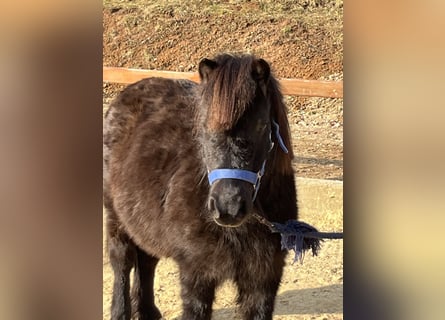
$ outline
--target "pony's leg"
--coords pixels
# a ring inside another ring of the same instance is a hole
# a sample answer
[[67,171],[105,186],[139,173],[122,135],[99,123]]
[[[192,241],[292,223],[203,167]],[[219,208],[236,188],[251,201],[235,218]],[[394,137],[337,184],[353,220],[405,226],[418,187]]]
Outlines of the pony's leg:
[[111,320],[127,320],[131,318],[131,304],[129,291],[130,289],[130,273],[131,269],[134,265],[136,256],[134,246],[129,238],[125,234],[108,240],[110,262],[114,273],[114,280],[111,311]]
[[262,284],[260,283],[256,284],[251,287],[245,286],[238,289],[238,302],[240,306],[240,312],[245,320],[272,320],[275,298],[279,283],[274,283]]
[[210,320],[212,313],[212,306],[215,295],[215,281],[201,278],[199,276],[199,271],[195,272],[186,273],[181,269],[181,296],[183,303],[183,309],[182,320]]
[[114,274],[114,279],[111,309],[111,320],[127,320],[131,318],[130,282],[130,272],[136,261],[136,249],[132,241],[124,231],[111,205],[105,201],[105,207],[107,215],[107,243],[110,263]]
[[157,320],[163,318],[158,308],[156,307],[154,299],[154,283],[155,269],[159,259],[148,254],[138,247],[137,248],[137,259],[132,290],[133,307],[135,318],[142,320]]
[[272,320],[275,300],[281,279],[282,273],[282,267],[274,266],[276,267],[268,276],[257,272],[253,272],[243,276],[242,278],[238,278],[236,281],[238,288],[238,303],[240,308],[240,312],[245,320]]

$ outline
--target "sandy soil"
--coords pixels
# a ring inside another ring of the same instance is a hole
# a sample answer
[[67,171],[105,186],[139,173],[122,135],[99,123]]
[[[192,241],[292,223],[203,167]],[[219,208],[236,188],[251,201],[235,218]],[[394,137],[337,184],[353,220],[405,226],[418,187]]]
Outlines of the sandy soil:
[[[277,299],[274,314],[274,320],[296,319],[343,319],[343,290],[342,255],[342,242],[326,242],[321,253],[318,257],[306,256],[303,266],[297,263],[291,266],[292,258],[290,254],[287,263]],[[179,318],[181,314],[181,301],[179,293],[179,276],[176,264],[171,260],[161,260],[158,266],[155,283],[156,297],[156,303],[166,320]],[[213,319],[217,320],[236,319],[241,319],[236,312],[235,298],[236,290],[232,283],[227,283],[217,291],[217,297],[215,302]],[[111,294],[112,275],[108,264],[104,264],[104,319],[109,319],[109,308],[111,301]]]

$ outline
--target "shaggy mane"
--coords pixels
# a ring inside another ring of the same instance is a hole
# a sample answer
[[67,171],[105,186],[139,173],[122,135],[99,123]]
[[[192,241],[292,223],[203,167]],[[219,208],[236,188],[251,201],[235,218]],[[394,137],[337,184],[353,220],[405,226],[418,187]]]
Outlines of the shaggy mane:
[[252,64],[254,57],[250,55],[235,56],[227,54],[217,56],[214,60],[218,63],[218,67],[214,71],[207,84],[203,89],[203,98],[210,102],[206,122],[209,129],[213,131],[223,131],[230,130],[244,113],[255,96],[256,85],[251,75],[252,71]]

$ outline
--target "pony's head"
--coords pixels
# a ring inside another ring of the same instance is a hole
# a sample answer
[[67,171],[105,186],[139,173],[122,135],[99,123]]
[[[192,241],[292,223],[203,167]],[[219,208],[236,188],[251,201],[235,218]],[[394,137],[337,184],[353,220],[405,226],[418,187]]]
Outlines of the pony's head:
[[[250,55],[237,56],[224,54],[211,59],[203,59],[198,66],[201,82],[200,101],[198,116],[200,127],[199,135],[202,147],[204,163],[207,169],[210,186],[207,204],[215,222],[221,226],[234,227],[241,225],[252,211],[266,163],[277,150],[277,145],[281,145],[283,155],[290,146],[286,114],[277,82],[272,76],[267,62]],[[289,160],[285,167],[290,166],[292,151],[285,155]],[[278,132],[280,125],[285,135],[281,136]],[[275,164],[279,166],[281,161],[274,159]]]

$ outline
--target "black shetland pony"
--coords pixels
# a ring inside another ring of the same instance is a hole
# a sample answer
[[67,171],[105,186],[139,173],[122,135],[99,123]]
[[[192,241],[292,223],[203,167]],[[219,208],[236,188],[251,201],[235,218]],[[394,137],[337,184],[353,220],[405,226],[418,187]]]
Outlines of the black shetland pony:
[[[251,55],[237,55],[221,54],[210,60],[205,58],[199,63],[200,84],[185,80],[148,78],[127,87],[110,106],[104,121],[104,204],[107,216],[107,237],[110,261],[114,272],[114,282],[111,312],[111,319],[158,319],[162,317],[154,302],[153,281],[156,265],[160,257],[171,257],[179,264],[183,310],[182,319],[210,319],[216,287],[229,278],[236,283],[238,290],[237,301],[244,319],[272,319],[275,298],[282,274],[286,252],[281,250],[279,234],[273,234],[253,217],[253,213],[281,223],[297,217],[296,194],[288,120],[277,81],[271,74],[268,63]],[[130,291],[129,274],[134,266],[135,272],[134,282]]]

